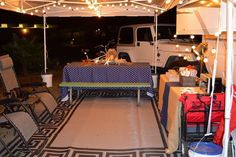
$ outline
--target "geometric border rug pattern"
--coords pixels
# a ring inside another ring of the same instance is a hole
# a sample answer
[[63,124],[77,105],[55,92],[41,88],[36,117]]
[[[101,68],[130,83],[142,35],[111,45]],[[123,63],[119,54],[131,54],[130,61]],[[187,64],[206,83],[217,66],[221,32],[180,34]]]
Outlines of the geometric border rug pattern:
[[[35,133],[28,143],[29,147],[32,151],[24,150],[23,144],[19,138],[15,138],[12,142],[8,144],[8,146],[16,157],[75,157],[178,157],[181,155],[178,153],[176,153],[169,155],[165,153],[165,148],[151,148],[129,149],[114,150],[108,149],[109,150],[103,149],[89,149],[69,147],[64,148],[58,147],[52,147],[50,146],[53,141],[57,135],[63,127],[68,121],[77,107],[83,101],[84,97],[89,96],[95,96],[97,95],[96,91],[95,93],[88,92],[73,101],[70,105],[65,102],[58,101],[60,102],[54,114],[58,121],[53,123],[50,122],[46,124],[41,126],[41,133]],[[152,98],[152,104],[159,127],[161,128],[158,117],[158,112],[156,106],[156,101]],[[166,146],[166,142],[164,134],[160,128],[161,135],[163,142],[164,146]],[[0,156],[8,156],[6,150],[0,150]],[[110,97],[114,96],[111,91],[108,95],[99,93],[99,96],[106,96]],[[119,96],[127,96],[127,95],[122,92],[118,92],[122,94]],[[135,94],[130,93],[132,94],[128,96],[135,96]],[[117,96],[117,91],[114,95]],[[62,109],[64,114],[62,116]],[[66,110],[64,106],[66,106]]]

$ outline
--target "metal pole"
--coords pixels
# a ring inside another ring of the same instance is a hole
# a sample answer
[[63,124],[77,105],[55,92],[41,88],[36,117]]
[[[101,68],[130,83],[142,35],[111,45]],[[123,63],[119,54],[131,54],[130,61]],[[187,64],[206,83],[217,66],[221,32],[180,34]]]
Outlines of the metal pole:
[[154,69],[155,67],[154,71],[156,75],[157,73],[157,68],[156,63],[157,57],[156,59],[157,55],[157,39],[158,35],[157,37],[158,34],[157,29],[158,17],[156,11],[155,14],[155,28],[156,32],[155,37],[156,35],[155,39],[155,43],[154,46],[155,44],[154,49],[154,60],[155,58],[154,63],[155,66]]
[[48,73],[47,72],[47,54],[46,39],[46,26],[47,28],[46,23],[46,13],[44,13],[43,16],[43,26],[44,40],[44,74]]
[[226,89],[225,96],[226,94],[225,101],[225,123],[224,132],[223,151],[223,157],[228,157],[228,149],[229,135],[230,121],[231,109],[232,103],[231,99],[232,89],[232,63],[231,59],[233,56],[233,22],[232,24],[233,18],[233,3],[229,0],[227,0],[227,44],[226,63]]

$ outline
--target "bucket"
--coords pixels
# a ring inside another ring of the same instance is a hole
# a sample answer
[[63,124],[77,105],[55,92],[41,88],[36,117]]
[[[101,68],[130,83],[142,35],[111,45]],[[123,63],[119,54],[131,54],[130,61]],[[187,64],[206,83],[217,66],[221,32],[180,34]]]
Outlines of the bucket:
[[[189,157],[221,157],[222,153],[222,147],[211,142],[193,142],[192,144],[191,142],[188,153]],[[196,147],[197,145],[197,149]]]
[[45,82],[47,87],[52,87],[52,76],[54,75],[50,74],[45,74],[41,75],[43,83],[44,82]]
[[153,88],[156,89],[157,88],[158,76],[159,75],[152,75],[153,84]]

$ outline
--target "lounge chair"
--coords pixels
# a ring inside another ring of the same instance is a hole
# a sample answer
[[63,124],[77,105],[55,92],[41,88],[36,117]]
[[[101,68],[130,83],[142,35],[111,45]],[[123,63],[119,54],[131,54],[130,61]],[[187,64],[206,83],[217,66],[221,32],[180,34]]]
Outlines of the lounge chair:
[[[4,110],[0,115],[0,126],[2,127],[7,126],[7,128],[12,129],[16,132],[15,136],[19,136],[19,137],[23,143],[25,148],[32,153],[35,153],[29,148],[28,143],[29,140],[35,132],[40,131],[39,127],[32,118],[28,112],[22,111],[13,112],[7,113],[10,111]],[[5,141],[0,136],[0,142],[4,147],[7,152],[5,152],[11,155],[9,156],[14,156],[14,155],[10,148],[10,143]],[[11,102],[7,100],[9,99],[3,99],[5,100],[0,100],[0,104],[2,105],[7,103],[5,102]]]
[[[36,87],[40,87],[40,85],[44,85],[46,84],[35,83],[31,86],[27,86],[27,89],[32,87],[32,90],[27,90],[23,87],[21,87],[17,79],[14,68],[13,67],[13,62],[10,56],[8,55],[3,55],[5,56],[0,56],[0,72],[1,78],[5,88],[6,94],[7,96],[12,98],[12,97],[16,98],[21,99],[23,104],[30,107],[31,111],[34,111],[33,116],[34,114],[36,119],[37,117],[38,122],[43,122],[39,118],[45,110],[51,118],[52,120],[53,118],[53,113],[54,109],[58,106],[57,102],[52,94],[47,91],[49,90],[38,91],[37,92]],[[36,113],[35,108],[35,106],[41,106],[41,109],[44,108],[41,113]]]

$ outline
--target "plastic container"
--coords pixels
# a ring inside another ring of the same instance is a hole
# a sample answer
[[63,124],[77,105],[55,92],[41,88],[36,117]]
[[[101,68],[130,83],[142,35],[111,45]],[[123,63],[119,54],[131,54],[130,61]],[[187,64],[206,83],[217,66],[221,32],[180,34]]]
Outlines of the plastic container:
[[51,74],[45,74],[41,75],[43,83],[44,82],[45,82],[47,87],[52,87],[52,79],[53,75]]
[[152,75],[153,84],[153,88],[156,89],[157,88],[158,76],[159,75]]
[[[222,147],[211,142],[194,142],[190,144],[190,147],[188,153],[189,157],[221,157],[222,153]],[[196,147],[197,145],[197,149]]]

